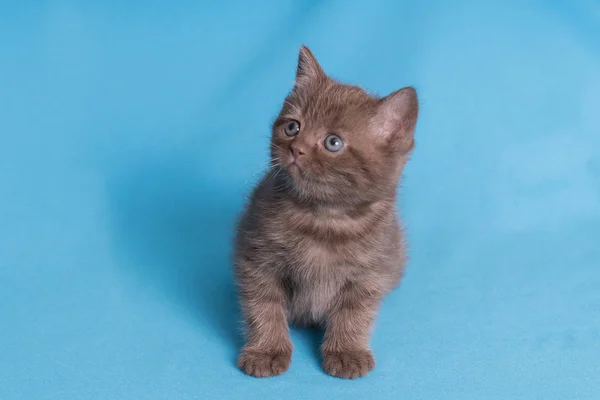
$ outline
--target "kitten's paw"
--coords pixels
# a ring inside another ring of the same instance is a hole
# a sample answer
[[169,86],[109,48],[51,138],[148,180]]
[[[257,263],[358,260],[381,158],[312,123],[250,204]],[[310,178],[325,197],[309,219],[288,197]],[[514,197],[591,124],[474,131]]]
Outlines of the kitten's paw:
[[285,372],[289,367],[291,360],[291,353],[284,352],[272,353],[264,352],[253,350],[243,350],[238,359],[238,367],[246,374],[256,377],[266,377],[279,375]]
[[370,350],[356,350],[354,351],[349,351],[335,352],[325,351],[323,354],[323,366],[326,372],[331,375],[339,378],[354,379],[365,375],[374,368],[375,362],[372,354]]

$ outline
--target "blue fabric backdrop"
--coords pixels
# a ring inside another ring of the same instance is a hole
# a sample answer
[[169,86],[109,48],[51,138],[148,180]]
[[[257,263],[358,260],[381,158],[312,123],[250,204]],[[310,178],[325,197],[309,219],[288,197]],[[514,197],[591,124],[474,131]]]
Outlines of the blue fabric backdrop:
[[[209,2],[187,1],[0,1],[0,399],[307,399],[590,399],[600,396],[600,2],[582,0],[565,2],[335,1]],[[291,369],[281,377],[259,380],[244,376],[234,365],[241,341],[229,259],[233,222],[267,158],[269,126],[293,80],[299,44],[309,45],[330,75],[383,94],[409,84],[418,88],[422,106],[415,155],[407,170],[400,202],[410,242],[411,260],[403,286],[385,300],[372,341],[378,367],[365,379],[351,382],[328,377],[320,370],[317,333],[293,331],[295,350]]]

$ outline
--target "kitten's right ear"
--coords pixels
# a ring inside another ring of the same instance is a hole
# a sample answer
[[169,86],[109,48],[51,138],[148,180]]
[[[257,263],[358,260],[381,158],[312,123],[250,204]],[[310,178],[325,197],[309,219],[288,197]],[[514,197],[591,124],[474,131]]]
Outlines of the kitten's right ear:
[[309,49],[309,48],[305,46],[301,46],[299,53],[297,69],[296,76],[296,83],[305,82],[309,82],[318,80],[326,78],[326,74],[321,67],[315,57]]
[[395,92],[380,100],[380,102],[377,113],[373,121],[376,136],[385,139],[393,149],[401,153],[408,153],[414,147],[414,132],[417,120],[419,108],[417,94],[414,88],[410,87],[406,87]]

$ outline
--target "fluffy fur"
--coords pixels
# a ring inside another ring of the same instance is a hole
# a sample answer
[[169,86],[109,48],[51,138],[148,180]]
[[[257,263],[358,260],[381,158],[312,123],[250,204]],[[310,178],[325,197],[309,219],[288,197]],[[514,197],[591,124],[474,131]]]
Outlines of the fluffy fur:
[[[254,191],[249,204],[239,223],[236,240],[235,271],[247,333],[247,342],[239,357],[239,367],[249,375],[263,377],[281,374],[289,367],[292,351],[288,323],[325,327],[325,333],[322,345],[323,367],[331,375],[344,378],[357,378],[369,372],[376,365],[369,345],[370,331],[382,298],[399,283],[405,263],[405,247],[395,207],[398,181],[414,143],[413,137],[418,111],[417,95],[412,88],[401,89],[383,98],[374,97],[357,87],[338,83],[326,75],[308,48],[302,46],[299,57],[296,82],[272,128],[271,167]],[[340,152],[329,152],[324,145],[325,137],[333,132],[345,142]],[[299,121],[300,129],[296,136],[287,136],[284,131],[289,121]]]

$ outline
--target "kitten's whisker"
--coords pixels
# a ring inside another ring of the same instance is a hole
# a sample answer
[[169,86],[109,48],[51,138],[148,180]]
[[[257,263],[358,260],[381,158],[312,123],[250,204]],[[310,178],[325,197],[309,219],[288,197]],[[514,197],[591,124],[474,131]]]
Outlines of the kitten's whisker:
[[281,152],[285,152],[285,149],[284,149],[278,145],[274,144],[272,144],[271,147],[272,150],[280,150]]
[[[254,181],[260,175],[267,175],[271,173],[275,169],[280,167],[280,163],[281,161],[279,157],[275,157],[265,161],[260,164],[262,164],[258,170],[252,173],[250,177],[244,181],[244,187],[246,187],[250,181]],[[267,182],[274,178],[272,173],[268,178]]]

